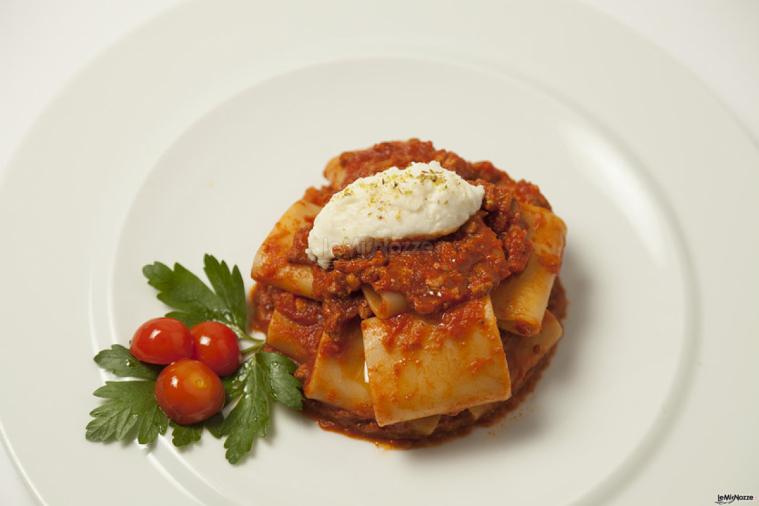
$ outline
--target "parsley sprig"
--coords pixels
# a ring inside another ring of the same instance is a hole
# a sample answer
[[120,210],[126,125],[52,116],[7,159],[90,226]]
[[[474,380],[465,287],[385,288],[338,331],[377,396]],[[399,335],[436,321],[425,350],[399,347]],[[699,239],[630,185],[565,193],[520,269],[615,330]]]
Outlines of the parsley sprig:
[[93,441],[136,441],[142,444],[151,444],[172,426],[172,443],[180,448],[198,442],[206,429],[215,437],[224,439],[227,460],[233,464],[240,462],[251,450],[256,439],[264,437],[270,432],[272,407],[275,401],[298,411],[302,408],[301,383],[293,376],[296,366],[290,359],[278,353],[260,351],[265,343],[247,334],[248,310],[242,277],[237,266],[232,268],[210,255],[204,255],[204,268],[210,287],[188,269],[177,263],[171,268],[159,262],[144,266],[143,272],[149,284],[158,290],[157,298],[173,309],[165,315],[177,319],[189,326],[205,321],[218,321],[232,328],[241,340],[250,341],[253,345],[242,351],[248,357],[235,374],[224,381],[226,393],[226,418],[221,413],[199,424],[180,425],[170,421],[157,404],[155,397],[155,381],[160,371],[159,367],[143,363],[133,357],[127,348],[117,344],[95,355],[95,362],[102,368],[121,378],[131,378],[126,381],[108,381],[94,392],[95,396],[106,400],[90,413],[92,419],[86,427],[86,439]]
[[237,266],[230,270],[226,262],[218,260],[211,255],[206,254],[204,258],[204,271],[211,285],[207,285],[198,277],[179,263],[175,263],[173,269],[160,262],[156,262],[143,267],[143,273],[151,286],[158,290],[157,298],[175,310],[166,313],[167,317],[178,319],[190,327],[205,321],[216,321],[227,325],[242,339],[260,343],[261,341],[250,336],[246,330],[248,322],[247,305],[242,277]]
[[278,353],[259,352],[241,366],[233,380],[226,385],[228,397],[238,399],[237,403],[224,420],[219,430],[220,435],[227,437],[225,442],[226,458],[232,463],[236,463],[250,450],[255,439],[266,436],[270,430],[271,418],[270,414],[272,401],[277,401],[291,408],[298,410],[302,409],[302,398],[299,381],[292,376],[296,365],[288,358]]

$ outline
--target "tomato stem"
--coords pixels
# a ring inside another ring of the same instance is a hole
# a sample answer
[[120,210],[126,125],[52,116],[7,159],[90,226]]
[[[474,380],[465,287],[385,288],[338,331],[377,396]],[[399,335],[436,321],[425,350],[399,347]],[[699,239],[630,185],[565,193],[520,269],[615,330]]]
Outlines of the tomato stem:
[[237,335],[241,340],[250,341],[254,343],[263,343],[263,340],[253,337],[240,327],[227,324]]
[[241,350],[242,355],[246,357],[259,351],[262,349],[265,343],[263,341],[257,340],[256,339],[257,343],[243,350]]

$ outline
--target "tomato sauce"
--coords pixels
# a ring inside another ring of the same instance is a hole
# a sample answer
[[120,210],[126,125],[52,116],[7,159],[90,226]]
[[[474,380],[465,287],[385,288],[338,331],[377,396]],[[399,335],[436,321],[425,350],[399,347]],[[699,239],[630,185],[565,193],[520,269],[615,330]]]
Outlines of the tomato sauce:
[[[402,294],[417,314],[432,314],[486,294],[506,278],[523,271],[532,252],[527,235],[527,225],[522,221],[519,202],[548,207],[548,203],[535,185],[522,181],[515,181],[490,162],[470,163],[453,152],[435,149],[431,143],[412,139],[408,141],[381,143],[365,150],[342,153],[338,159],[346,176],[336,185],[307,189],[304,199],[323,205],[334,193],[359,178],[371,175],[393,166],[405,167],[412,162],[438,161],[445,169],[453,170],[466,179],[485,188],[482,209],[455,233],[432,241],[407,241],[385,242],[368,251],[335,251],[337,257],[329,271],[320,268],[306,256],[308,236],[312,225],[308,224],[296,233],[292,246],[286,255],[288,262],[311,265],[314,276],[314,290],[318,297],[330,300],[327,314],[330,328],[338,328],[339,322],[356,316],[355,305],[336,303],[333,299],[349,299],[364,283],[379,292],[390,291]],[[341,316],[341,307],[346,309]]]

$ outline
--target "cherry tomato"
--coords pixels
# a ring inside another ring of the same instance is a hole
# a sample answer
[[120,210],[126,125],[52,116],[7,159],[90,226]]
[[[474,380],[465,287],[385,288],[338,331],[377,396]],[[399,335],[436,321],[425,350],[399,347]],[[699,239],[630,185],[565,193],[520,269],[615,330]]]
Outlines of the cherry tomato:
[[158,404],[168,417],[175,422],[184,425],[197,423],[207,419],[220,411],[224,405],[225,395],[224,388],[220,379],[209,367],[199,361],[191,359],[182,359],[166,367],[159,375],[156,382],[155,393]]
[[132,338],[130,351],[138,360],[149,363],[165,365],[183,358],[191,358],[193,351],[193,340],[189,330],[181,321],[171,318],[156,318],[146,322],[139,327]]
[[240,352],[238,339],[235,333],[227,326],[218,322],[208,321],[196,325],[190,329],[194,342],[194,352],[193,357],[207,365],[220,376],[224,376],[234,373],[240,365]]

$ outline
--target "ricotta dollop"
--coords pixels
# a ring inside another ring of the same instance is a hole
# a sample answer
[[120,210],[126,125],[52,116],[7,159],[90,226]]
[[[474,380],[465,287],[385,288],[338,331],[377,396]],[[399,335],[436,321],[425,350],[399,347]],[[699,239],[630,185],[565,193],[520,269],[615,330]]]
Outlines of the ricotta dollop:
[[418,238],[431,239],[454,232],[480,209],[484,193],[484,187],[471,184],[452,171],[442,168],[437,161],[426,163],[413,163],[405,169],[393,167],[373,175],[358,179],[333,196],[316,217],[308,239],[307,255],[324,269],[328,268],[334,257],[333,248],[338,246],[357,248],[369,241],[414,239]]

